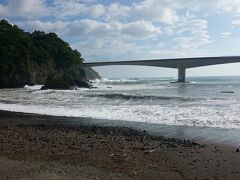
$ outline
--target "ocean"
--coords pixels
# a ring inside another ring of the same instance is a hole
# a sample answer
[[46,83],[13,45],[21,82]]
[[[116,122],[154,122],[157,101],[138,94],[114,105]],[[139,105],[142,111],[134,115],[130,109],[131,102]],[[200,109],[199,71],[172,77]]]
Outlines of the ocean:
[[0,89],[0,110],[51,115],[57,116],[82,117],[115,121],[123,121],[142,122],[151,124],[172,125],[179,125],[195,127],[212,127],[232,129],[240,129],[240,77],[193,77],[187,79],[188,83],[170,83],[177,80],[173,78],[143,78],[121,79],[107,79],[97,80],[93,82],[95,89],[61,90],[40,90],[41,85],[33,86],[25,86],[24,88],[12,89]]

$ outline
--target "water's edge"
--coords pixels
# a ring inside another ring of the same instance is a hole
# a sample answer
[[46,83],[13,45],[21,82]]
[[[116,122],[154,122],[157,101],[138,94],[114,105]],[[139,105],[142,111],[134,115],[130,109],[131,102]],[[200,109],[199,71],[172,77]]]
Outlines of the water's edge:
[[[89,125],[117,127],[126,127],[135,129],[143,131],[143,130],[147,131],[150,135],[163,136],[169,138],[186,139],[190,139],[195,142],[203,144],[215,144],[233,146],[235,147],[240,145],[240,130],[238,129],[210,128],[212,127],[200,127],[194,126],[196,127],[173,125],[165,125],[161,124],[127,121],[120,121],[112,120],[96,119],[81,117],[71,117],[57,116],[43,115],[28,113],[17,112],[5,111],[0,110],[0,119],[7,117],[11,121],[16,123],[20,125],[26,123],[25,121],[31,120],[27,123],[34,123],[34,122],[38,123],[43,121],[44,118],[47,121],[52,121],[49,123],[59,123],[65,125],[74,126]],[[23,121],[16,122],[15,119],[21,118]]]

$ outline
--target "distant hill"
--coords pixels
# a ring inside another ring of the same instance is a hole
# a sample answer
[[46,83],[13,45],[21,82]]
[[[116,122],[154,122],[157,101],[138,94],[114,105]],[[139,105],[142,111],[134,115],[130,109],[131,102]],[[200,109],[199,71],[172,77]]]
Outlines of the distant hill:
[[25,85],[45,84],[48,78],[49,77],[53,77],[67,76],[76,79],[98,79],[100,78],[99,74],[90,68],[83,69],[82,66],[83,58],[81,58],[81,54],[76,50],[71,49],[69,44],[60,39],[55,33],[46,33],[39,31],[35,31],[32,33],[25,32],[19,28],[15,25],[11,25],[5,20],[1,20],[0,23],[0,88],[10,88],[21,87]]

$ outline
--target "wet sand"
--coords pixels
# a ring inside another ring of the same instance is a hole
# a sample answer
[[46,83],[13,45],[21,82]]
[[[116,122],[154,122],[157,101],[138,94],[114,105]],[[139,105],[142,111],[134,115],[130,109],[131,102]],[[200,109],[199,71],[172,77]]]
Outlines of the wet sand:
[[236,152],[236,147],[220,145],[221,144],[200,144],[187,140],[150,135],[145,131],[135,130],[131,128],[89,125],[85,123],[81,123],[81,117],[77,126],[71,123],[72,118],[46,116],[30,114],[6,112],[0,110],[0,179],[105,179],[240,179],[240,152]]

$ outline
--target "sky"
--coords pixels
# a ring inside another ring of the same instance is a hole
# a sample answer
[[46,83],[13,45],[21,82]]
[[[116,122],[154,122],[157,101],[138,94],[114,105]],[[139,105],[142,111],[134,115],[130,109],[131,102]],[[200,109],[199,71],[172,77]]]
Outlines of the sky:
[[[151,59],[191,57],[214,56],[231,56],[240,55],[240,0],[124,0],[120,1],[110,0],[0,0],[0,18],[5,19],[25,30],[31,32],[35,30],[39,30],[47,32],[55,32],[61,38],[70,44],[71,47],[78,50],[82,55],[86,62]],[[108,66],[95,68],[103,77],[114,78],[141,77],[171,77],[176,76],[177,71],[172,69],[155,67],[129,66]],[[189,69],[187,71],[187,76],[225,76],[240,75],[240,63],[234,64],[219,65]]]

